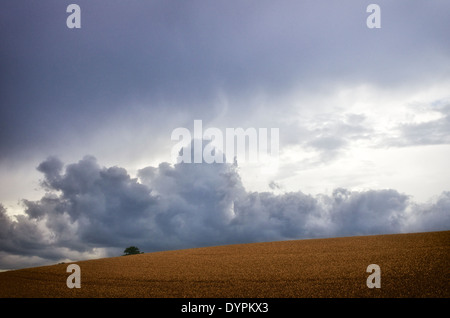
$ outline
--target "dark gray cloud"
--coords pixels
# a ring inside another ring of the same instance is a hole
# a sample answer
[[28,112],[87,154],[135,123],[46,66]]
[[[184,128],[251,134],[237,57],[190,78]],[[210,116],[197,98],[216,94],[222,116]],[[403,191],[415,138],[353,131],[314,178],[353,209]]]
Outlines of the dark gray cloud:
[[[288,1],[277,2],[269,1],[190,1],[182,4],[171,1],[135,1],[131,3],[118,1],[77,1],[82,11],[82,29],[70,30],[65,26],[67,2],[47,0],[41,2],[2,0],[0,15],[0,34],[3,46],[0,52],[1,84],[0,105],[0,158],[11,158],[16,152],[33,151],[69,140],[88,139],[113,116],[130,113],[138,117],[143,115],[137,103],[154,114],[164,109],[176,112],[188,110],[192,117],[201,115],[204,120],[212,118],[220,111],[213,107],[218,95],[224,94],[232,101],[229,112],[252,114],[256,109],[241,106],[257,92],[263,92],[275,99],[294,89],[309,92],[344,84],[367,83],[387,87],[423,85],[446,74],[450,49],[446,31],[450,26],[446,15],[449,4],[439,1],[428,1],[426,6],[419,1],[378,1],[382,9],[382,29],[374,31],[366,27],[366,3],[351,1],[332,2]],[[147,125],[162,125],[152,116],[147,114]]]
[[[161,250],[237,243],[351,235],[377,234],[416,231],[449,230],[450,225],[448,210],[450,206],[450,192],[443,193],[435,202],[420,205],[410,201],[409,197],[394,190],[351,191],[339,188],[330,195],[310,196],[299,191],[280,194],[265,192],[247,192],[242,184],[237,166],[233,164],[175,164],[162,163],[156,167],[146,167],[140,170],[137,178],[132,178],[123,167],[101,167],[94,157],[86,156],[82,160],[65,166],[56,157],[50,157],[37,167],[44,175],[42,185],[48,192],[38,201],[23,200],[25,214],[12,219],[0,205],[0,267],[19,267],[56,262],[62,260],[96,257],[95,251],[101,250],[104,256],[119,255],[126,246],[135,245],[147,252]],[[31,262],[27,257],[36,259]]]

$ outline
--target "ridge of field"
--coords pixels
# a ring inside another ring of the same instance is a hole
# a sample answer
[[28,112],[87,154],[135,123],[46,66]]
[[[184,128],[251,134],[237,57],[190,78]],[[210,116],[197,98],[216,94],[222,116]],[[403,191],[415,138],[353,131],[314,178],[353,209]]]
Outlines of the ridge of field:
[[[70,298],[74,297],[95,298],[131,297],[144,298],[295,298],[322,297],[351,298],[412,297],[449,298],[450,264],[450,231],[362,236],[239,244],[139,254],[75,262],[81,268],[81,288],[67,288],[66,281],[69,275],[66,271],[68,263],[9,271],[0,273],[0,297],[49,298]],[[378,264],[381,270],[381,288],[368,288],[366,282],[369,275],[366,271],[368,264]]]

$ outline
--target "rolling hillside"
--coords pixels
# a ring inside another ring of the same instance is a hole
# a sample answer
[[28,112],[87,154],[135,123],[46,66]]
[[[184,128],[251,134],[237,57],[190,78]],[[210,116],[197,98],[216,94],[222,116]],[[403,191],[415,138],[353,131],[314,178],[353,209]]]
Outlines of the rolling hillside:
[[[76,297],[99,298],[123,297],[156,298],[300,298],[343,297],[347,298],[362,297],[419,297],[446,298],[450,296],[449,286],[450,268],[450,231],[436,232],[287,241],[220,246],[141,254],[75,262],[80,266],[81,288],[67,288],[66,281],[70,274],[66,272],[68,264],[62,264],[17,270],[0,273],[0,297],[32,297],[69,298]],[[380,268],[381,288],[368,288],[366,281],[371,273],[366,272],[368,264],[377,264]]]

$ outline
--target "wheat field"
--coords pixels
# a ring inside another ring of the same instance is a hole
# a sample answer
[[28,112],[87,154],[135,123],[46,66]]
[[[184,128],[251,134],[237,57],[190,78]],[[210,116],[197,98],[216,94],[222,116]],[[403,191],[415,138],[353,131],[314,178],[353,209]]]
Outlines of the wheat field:
[[[330,297],[343,298],[402,298],[406,297],[449,298],[450,271],[450,231],[421,233],[381,235],[287,241],[231,245],[149,253],[75,262],[80,266],[81,288],[67,288],[66,281],[69,275],[66,271],[68,263],[9,271],[0,273],[0,297],[41,298],[113,298],[117,297],[150,298],[316,298]],[[366,282],[369,275],[365,270],[370,263],[380,265],[381,288],[368,288]]]

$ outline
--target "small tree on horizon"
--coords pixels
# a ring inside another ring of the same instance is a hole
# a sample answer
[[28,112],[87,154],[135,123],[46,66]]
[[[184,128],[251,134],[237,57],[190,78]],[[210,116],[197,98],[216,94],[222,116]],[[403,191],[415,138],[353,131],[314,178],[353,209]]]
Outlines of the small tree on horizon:
[[140,252],[139,248],[135,246],[131,246],[126,248],[125,248],[123,256],[138,254],[140,254],[143,252]]

